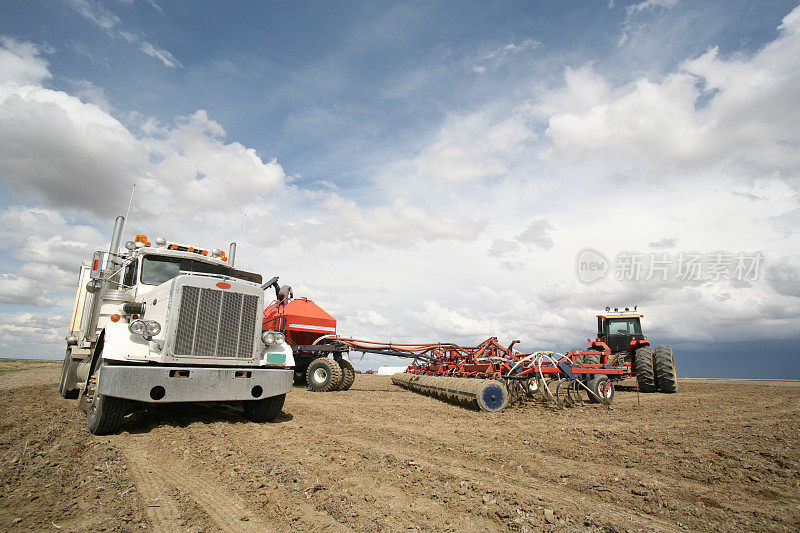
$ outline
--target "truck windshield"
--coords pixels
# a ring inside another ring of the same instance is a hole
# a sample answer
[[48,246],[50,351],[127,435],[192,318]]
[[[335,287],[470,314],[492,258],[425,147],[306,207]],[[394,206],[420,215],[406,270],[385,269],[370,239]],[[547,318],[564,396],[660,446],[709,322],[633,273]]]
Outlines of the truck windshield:
[[148,255],[143,258],[140,278],[142,283],[150,285],[159,285],[172,279],[182,273],[188,273],[192,272],[224,275],[260,284],[262,280],[261,275],[234,269],[225,266],[206,263],[185,258]]

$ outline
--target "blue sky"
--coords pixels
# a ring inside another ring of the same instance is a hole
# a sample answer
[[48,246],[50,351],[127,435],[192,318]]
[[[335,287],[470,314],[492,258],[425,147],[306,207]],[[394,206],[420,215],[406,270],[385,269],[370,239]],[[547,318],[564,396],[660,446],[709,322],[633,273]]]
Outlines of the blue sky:
[[[731,350],[731,366],[709,365],[705,353],[724,354],[733,342],[774,360],[759,375],[800,377],[794,367],[800,322],[799,117],[800,15],[796,2],[692,2],[673,0],[630,2],[285,2],[245,3],[66,0],[62,2],[4,2],[0,8],[0,236],[3,266],[0,276],[0,355],[56,356],[60,353],[78,263],[93,249],[105,247],[114,214],[124,212],[132,184],[138,188],[129,228],[211,246],[241,239],[243,213],[248,217],[244,265],[267,276],[278,275],[338,317],[342,333],[377,339],[479,342],[490,335],[523,340],[525,348],[571,349],[592,333],[594,313],[605,305],[642,305],[653,342],[675,345],[681,375],[748,375],[747,350]],[[755,279],[679,279],[678,258],[695,254],[707,262],[717,253],[764,257]],[[668,279],[614,279],[619,259],[626,252],[652,262],[653,254],[668,254]],[[587,284],[576,277],[576,257],[585,247],[598,251],[610,264],[606,278]],[[380,363],[367,357],[361,367]]]

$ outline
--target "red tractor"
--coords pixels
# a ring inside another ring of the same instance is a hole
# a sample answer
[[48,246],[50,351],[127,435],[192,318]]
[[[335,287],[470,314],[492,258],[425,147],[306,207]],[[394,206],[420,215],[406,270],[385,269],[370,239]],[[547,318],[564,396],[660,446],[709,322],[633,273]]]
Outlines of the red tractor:
[[623,311],[606,307],[606,312],[597,315],[597,338],[589,343],[590,347],[585,350],[577,349],[572,352],[585,364],[599,364],[625,367],[627,377],[636,377],[639,388],[642,392],[655,392],[674,393],[678,391],[678,385],[674,354],[670,346],[657,346],[653,348],[642,331],[641,322],[642,314],[630,311],[628,307]]

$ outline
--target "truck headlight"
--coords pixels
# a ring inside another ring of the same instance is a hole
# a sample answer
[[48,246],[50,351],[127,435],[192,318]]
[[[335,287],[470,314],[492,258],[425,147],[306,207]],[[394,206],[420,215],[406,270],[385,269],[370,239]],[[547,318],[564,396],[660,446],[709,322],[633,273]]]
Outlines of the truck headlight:
[[128,327],[130,333],[143,336],[150,337],[157,335],[161,332],[161,325],[157,321],[138,319],[130,320]]
[[161,330],[161,326],[158,322],[154,321],[146,321],[146,328],[147,334],[151,336],[155,336],[159,334]]
[[262,340],[266,345],[270,345],[275,343],[276,342],[275,333],[271,331],[264,331],[262,334]]
[[280,332],[276,332],[275,335],[275,342],[279,344],[284,343],[285,339],[285,337],[284,333]]
[[128,326],[129,332],[136,335],[143,335],[147,333],[147,325],[144,320],[139,319],[135,319],[130,322]]

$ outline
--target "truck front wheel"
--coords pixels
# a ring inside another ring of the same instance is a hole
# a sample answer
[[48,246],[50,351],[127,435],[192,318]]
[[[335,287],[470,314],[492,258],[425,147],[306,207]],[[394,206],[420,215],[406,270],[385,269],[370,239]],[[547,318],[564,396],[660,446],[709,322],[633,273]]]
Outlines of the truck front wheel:
[[244,416],[249,420],[255,422],[272,422],[280,413],[284,404],[285,398],[285,394],[257,400],[249,400],[243,402]]
[[115,433],[119,428],[126,413],[127,402],[125,399],[96,394],[93,399],[87,410],[87,420],[89,431],[95,435],[105,435]]

